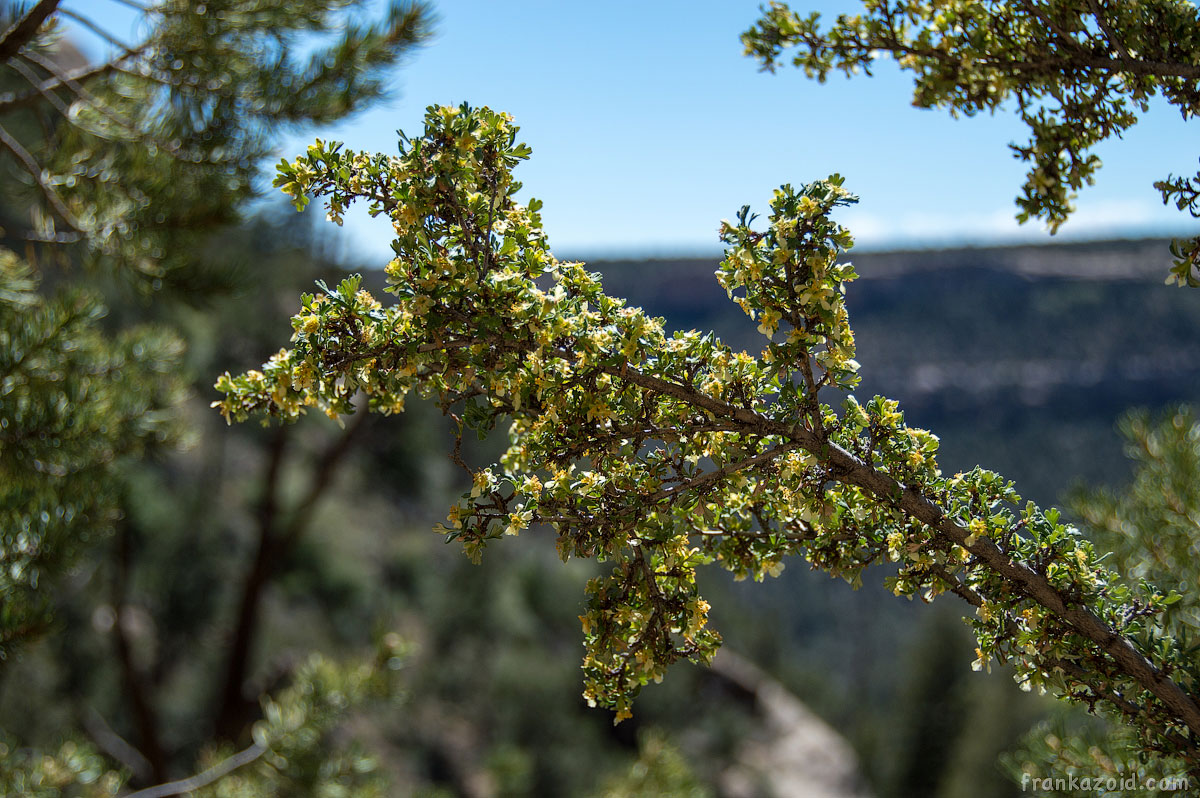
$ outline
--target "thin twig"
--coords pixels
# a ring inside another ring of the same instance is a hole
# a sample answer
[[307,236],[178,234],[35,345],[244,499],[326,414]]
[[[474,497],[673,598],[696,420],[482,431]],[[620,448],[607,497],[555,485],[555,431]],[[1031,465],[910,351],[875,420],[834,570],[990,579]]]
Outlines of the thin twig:
[[138,749],[118,734],[95,708],[89,706],[83,718],[83,725],[87,733],[104,752],[127,768],[138,779],[144,782],[153,780],[151,763]]
[[70,115],[69,107],[58,96],[43,88],[43,80],[18,58],[9,59],[8,65],[19,73],[33,88],[37,92],[53,106],[64,118],[69,119]]
[[238,768],[257,760],[266,752],[267,748],[256,743],[204,771],[188,778],[147,788],[128,795],[123,798],[162,798],[191,792],[212,783]]
[[[103,102],[70,76],[60,72],[53,62],[32,51],[22,51],[21,57],[34,63],[46,70],[64,86],[68,88],[93,109],[120,127],[127,133],[135,137],[142,135],[126,120],[121,118],[106,107]],[[14,66],[20,62],[15,59],[12,62]]]
[[[68,85],[62,80],[55,78],[41,83],[32,90],[20,93],[8,92],[0,95],[0,113],[22,108],[38,101],[43,92],[56,90]],[[122,59],[118,59],[98,66],[89,66],[76,69],[62,74],[64,79],[79,83],[119,70],[119,64]],[[140,49],[145,49],[144,43]],[[137,51],[131,55],[138,55]],[[143,80],[147,76],[142,75]]]
[[[109,109],[105,103],[69,74],[60,72],[54,62],[32,51],[24,50],[19,56],[32,62],[49,72],[58,82],[57,87],[66,87],[76,94],[81,101],[114,124],[134,140],[153,145],[161,149],[177,159],[197,161],[197,156],[187,156],[175,145],[168,141],[160,140],[139,130],[128,120]],[[70,120],[69,111],[62,108],[60,100],[52,94],[42,91],[41,85],[31,80],[35,90],[40,92],[57,107],[66,119]],[[17,58],[10,61],[13,67],[23,66]]]
[[1119,35],[1114,31],[1108,23],[1103,10],[1100,4],[1097,0],[1089,0],[1089,5],[1093,15],[1099,27],[1122,58],[1128,61],[1132,61],[1133,57],[1125,46],[1123,41]]
[[85,16],[64,8],[60,10],[60,13],[75,20],[95,33],[122,51],[122,55],[127,56],[135,53],[135,48],[123,42],[101,26]]
[[801,447],[799,442],[792,441],[772,447],[757,454],[736,462],[730,463],[672,487],[662,489],[645,497],[645,502],[656,503],[664,499],[669,499],[688,491],[697,489],[740,471],[777,459],[783,454]]
[[111,1],[140,11],[147,14],[153,10],[151,7],[143,5],[133,0],[111,0]]
[[45,180],[42,169],[33,157],[4,127],[0,126],[0,145],[11,152],[21,165],[33,178],[45,196],[49,204],[68,226],[75,232],[83,232],[83,228],[55,191]]

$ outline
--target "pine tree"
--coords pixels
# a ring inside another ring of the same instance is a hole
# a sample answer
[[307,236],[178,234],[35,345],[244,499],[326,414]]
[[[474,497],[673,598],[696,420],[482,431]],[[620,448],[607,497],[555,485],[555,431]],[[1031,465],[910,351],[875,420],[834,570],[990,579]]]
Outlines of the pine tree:
[[[228,273],[200,256],[212,236],[236,223],[255,194],[260,167],[281,131],[343,118],[389,93],[392,67],[427,35],[429,12],[421,5],[394,3],[378,22],[362,23],[352,1],[322,0],[264,3],[253,0],[168,0],[152,5],[114,0],[139,12],[144,38],[125,42],[95,3],[86,13],[46,0],[6,8],[0,36],[0,165],[6,189],[0,200],[4,247],[0,252],[0,632],[0,657],[10,657],[54,625],[55,592],[80,558],[123,522],[132,464],[152,450],[177,444],[192,434],[184,417],[183,343],[178,331],[159,321],[172,303],[197,302],[229,286]],[[122,780],[75,742],[49,758],[19,750],[10,740],[0,776],[6,791],[33,794],[33,787],[64,789],[72,783],[102,795],[118,789]],[[84,62],[64,35],[67,20],[105,39],[110,54],[100,63]],[[144,739],[145,781],[164,781],[168,763],[153,739]],[[110,315],[108,306],[131,293],[142,297],[141,309]],[[305,739],[311,759],[318,757],[320,735]],[[349,670],[337,678],[362,679]]]

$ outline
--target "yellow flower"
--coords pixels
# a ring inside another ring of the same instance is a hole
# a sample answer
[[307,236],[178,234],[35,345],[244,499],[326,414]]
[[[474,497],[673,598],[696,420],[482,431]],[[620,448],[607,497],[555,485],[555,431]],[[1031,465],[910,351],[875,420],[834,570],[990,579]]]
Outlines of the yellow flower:
[[973,545],[980,536],[986,536],[987,530],[986,522],[982,519],[978,518],[973,518],[968,524],[968,528],[969,534],[964,542],[968,546]]
[[615,414],[609,406],[599,398],[593,400],[587,411],[587,417],[589,421],[595,421],[602,424],[611,419],[615,418]]
[[689,614],[687,633],[693,635],[706,625],[707,615],[712,606],[703,599],[697,598],[688,602],[687,607]]
[[495,480],[494,475],[489,467],[477,472],[473,476],[473,487],[471,493],[472,498],[478,497],[483,493],[491,490]]
[[532,520],[533,514],[532,510],[520,509],[521,505],[518,505],[518,510],[510,515],[509,519],[509,523],[505,531],[506,535],[518,536],[521,530],[527,528]]
[[774,334],[778,327],[781,315],[778,311],[772,308],[766,308],[761,315],[761,321],[758,327],[758,331],[769,338]]

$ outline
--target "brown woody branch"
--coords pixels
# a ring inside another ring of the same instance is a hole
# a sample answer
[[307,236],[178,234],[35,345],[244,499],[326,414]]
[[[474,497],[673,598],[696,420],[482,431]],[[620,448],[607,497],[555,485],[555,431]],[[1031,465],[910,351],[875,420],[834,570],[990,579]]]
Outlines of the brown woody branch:
[[[1057,33],[1057,25],[1050,31],[1056,38],[1064,38],[1071,55],[1054,55],[1050,43],[1045,43],[1046,49],[1034,50],[1028,49],[1017,58],[1004,58],[993,55],[981,55],[974,58],[973,64],[1009,74],[1030,75],[1062,74],[1083,69],[1129,73],[1141,77],[1178,78],[1189,80],[1200,79],[1200,65],[1183,63],[1148,60],[1121,53],[1117,41],[1112,44],[1118,51],[1118,57],[1095,54],[1087,51],[1072,36]],[[918,47],[912,42],[894,35],[878,40],[847,36],[846,40],[852,51],[858,51],[859,59],[878,49],[894,55],[909,55],[936,61],[956,70],[962,68],[963,62],[953,52],[933,47]],[[802,37],[803,44],[812,48],[823,44],[823,40]]]
[[942,508],[914,487],[905,485],[886,475],[834,443],[822,440],[812,431],[782,423],[757,412],[732,406],[692,388],[646,374],[631,368],[606,367],[604,371],[654,392],[671,397],[740,423],[749,431],[781,437],[795,442],[831,466],[831,479],[862,488],[966,549],[983,563],[1011,583],[1020,593],[1049,610],[1108,655],[1124,673],[1161,701],[1170,712],[1196,734],[1200,735],[1200,707],[1182,688],[1144,656],[1131,642],[1105,623],[1086,607],[1068,602],[1046,578],[1022,563],[1012,560],[989,538],[979,538],[968,544],[969,530],[946,515]]
[[6,30],[0,38],[0,61],[5,61],[13,57],[21,48],[32,40],[44,22],[56,11],[60,0],[39,0],[25,15]]
[[[1146,658],[1135,645],[1084,606],[1066,600],[1046,578],[1024,564],[1009,558],[992,540],[982,536],[969,543],[970,532],[916,487],[904,485],[832,442],[803,427],[786,424],[746,408],[735,407],[687,385],[683,385],[642,372],[625,364],[621,366],[603,366],[599,370],[652,392],[672,398],[734,422],[753,434],[776,436],[793,442],[828,465],[832,480],[860,487],[968,551],[1015,587],[1023,595],[1041,605],[1103,651],[1123,673],[1158,698],[1177,720],[1185,724],[1194,734],[1200,735],[1200,706],[1179,685]],[[549,353],[558,358],[574,363],[573,354],[558,348]],[[953,591],[973,604],[977,594]]]
[[152,780],[161,782],[167,778],[167,761],[161,741],[156,711],[144,688],[147,682],[134,660],[132,646],[125,626],[126,610],[130,564],[132,555],[132,537],[127,525],[122,525],[117,543],[113,596],[115,619],[113,626],[114,642],[134,720],[137,728],[140,751],[148,763]]
[[257,509],[259,536],[253,561],[244,579],[222,679],[220,700],[217,708],[214,725],[217,736],[227,739],[236,739],[242,730],[249,706],[244,690],[249,659],[258,624],[258,606],[261,595],[269,579],[275,555],[274,542],[278,511],[278,487],[290,427],[279,427],[268,446],[262,498]]
[[[794,442],[828,465],[831,479],[860,487],[968,551],[1015,587],[1018,592],[1047,609],[1109,656],[1120,670],[1161,701],[1177,720],[1185,724],[1194,734],[1200,735],[1200,706],[1179,685],[1146,658],[1131,641],[1117,632],[1086,607],[1066,600],[1046,578],[1024,564],[1009,558],[992,540],[980,537],[969,543],[970,532],[914,486],[904,485],[831,441],[823,440],[818,434],[798,426],[786,424],[749,409],[732,406],[692,387],[647,374],[626,364],[600,367],[601,371],[652,392],[672,398],[737,423],[750,433],[775,436]],[[557,348],[549,354],[572,363],[576,360],[571,352]]]
[[251,655],[258,630],[259,610],[263,594],[273,577],[280,558],[289,551],[312,522],[312,510],[325,494],[338,468],[352,447],[369,414],[364,410],[357,415],[339,438],[322,453],[304,496],[282,521],[284,513],[280,505],[279,484],[289,427],[279,427],[270,446],[263,498],[259,508],[259,539],[254,559],[243,583],[221,688],[221,698],[216,715],[215,727],[219,738],[238,739],[254,709],[253,701],[244,694]]

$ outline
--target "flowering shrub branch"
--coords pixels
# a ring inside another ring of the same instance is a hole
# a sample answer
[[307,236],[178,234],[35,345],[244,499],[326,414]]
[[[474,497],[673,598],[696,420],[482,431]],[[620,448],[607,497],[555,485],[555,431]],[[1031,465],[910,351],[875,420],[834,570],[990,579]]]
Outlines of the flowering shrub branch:
[[[840,14],[827,26],[818,13],[798,14],[781,0],[770,0],[758,21],[741,36],[746,52],[770,72],[786,62],[823,82],[833,71],[870,74],[884,56],[890,56],[900,68],[914,74],[913,105],[924,108],[945,107],[953,115],[972,115],[1012,107],[1029,130],[1029,141],[1009,146],[1015,156],[1029,165],[1017,202],[1019,222],[1042,218],[1053,233],[1073,214],[1075,194],[1085,185],[1092,185],[1102,160],[1091,149],[1107,139],[1123,135],[1150,107],[1151,98],[1160,97],[1190,120],[1200,112],[1200,11],[1189,0],[1019,0],[863,0],[859,13]],[[1200,287],[1200,237],[1176,239],[1171,248],[1174,261],[1166,282]],[[1171,176],[1154,184],[1164,202],[1197,216],[1195,180]]]
[[[261,414],[289,421],[315,407],[336,418],[354,412],[353,397],[364,394],[373,413],[401,412],[409,392],[434,399],[466,429],[485,433],[507,422],[510,445],[497,465],[474,472],[472,486],[438,529],[476,561],[489,543],[542,523],[554,529],[561,558],[588,557],[611,563],[610,572],[589,582],[584,614],[584,697],[627,718],[636,692],[680,659],[709,662],[720,642],[695,581],[697,568],[714,563],[741,578],[779,574],[787,557],[802,556],[813,566],[858,586],[866,567],[889,560],[899,565],[888,586],[898,595],[925,599],[952,592],[974,606],[979,669],[994,660],[1013,664],[1019,684],[1119,712],[1140,729],[1148,750],[1180,753],[1196,765],[1200,710],[1194,698],[1197,672],[1183,645],[1164,633],[1158,615],[1178,596],[1127,587],[1100,563],[1101,554],[1053,511],[1022,503],[1011,483],[982,468],[946,477],[937,466],[938,437],[906,425],[896,402],[878,396],[862,404],[848,393],[860,380],[843,292],[857,274],[838,257],[853,244],[850,233],[829,218],[835,208],[856,201],[837,177],[776,191],[765,230],[746,209],[720,229],[727,251],[716,277],[767,338],[758,356],[732,350],[711,334],[664,331],[663,322],[604,293],[597,274],[551,255],[536,202],[516,203],[512,167],[529,155],[508,115],[466,107],[429,108],[423,137],[402,140],[399,156],[366,155],[318,141],[302,158],[281,164],[276,182],[302,208],[311,194],[325,197],[334,222],[357,199],[393,222],[395,259],[385,267],[393,302],[383,305],[355,277],[302,299],[292,343],[258,370],[219,378],[217,406],[230,422]],[[839,410],[822,399],[842,394]]]

